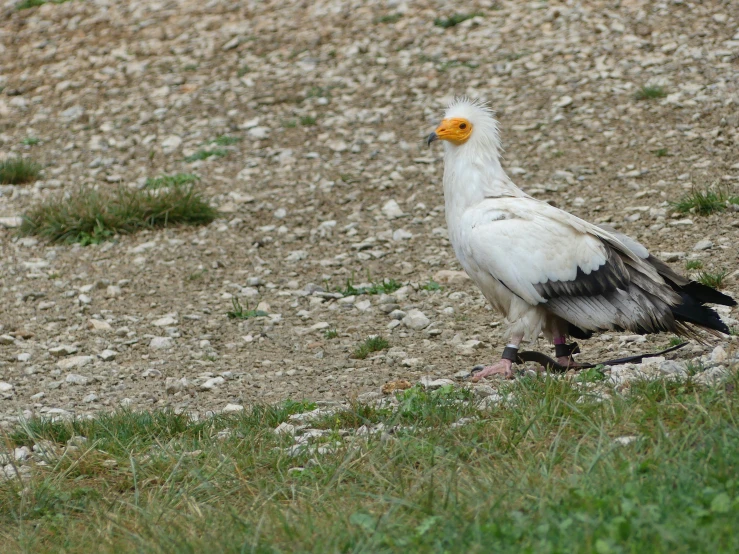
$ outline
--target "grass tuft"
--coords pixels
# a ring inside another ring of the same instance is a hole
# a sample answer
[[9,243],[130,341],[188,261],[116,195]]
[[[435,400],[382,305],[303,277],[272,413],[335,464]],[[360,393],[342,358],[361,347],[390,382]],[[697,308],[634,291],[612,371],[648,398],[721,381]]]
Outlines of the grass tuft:
[[659,99],[668,96],[664,89],[660,86],[642,86],[635,94],[636,100],[642,100]]
[[451,16],[447,18],[436,18],[434,21],[434,25],[445,29],[453,27],[465,21],[473,18],[477,16],[481,16],[484,14],[478,13],[474,13],[462,14],[458,13]]
[[300,121],[301,125],[306,126],[312,126],[316,125],[317,121],[316,117],[308,115],[300,117]]
[[712,190],[707,188],[702,191],[694,188],[692,190],[677,201],[671,204],[676,211],[683,213],[694,212],[701,215],[707,215],[726,210],[727,204],[739,204],[739,197],[735,196],[731,196],[723,189]]
[[233,310],[227,312],[227,316],[231,319],[240,319],[244,320],[256,317],[263,317],[268,315],[267,313],[261,310],[249,309],[248,301],[245,309],[239,301],[235,296],[232,299]]
[[381,16],[375,19],[375,23],[392,24],[398,22],[402,18],[402,14],[398,13],[392,13],[394,14],[389,14]]
[[420,287],[423,290],[430,291],[438,291],[442,289],[443,287],[432,279],[431,278],[428,282]]
[[10,158],[0,162],[0,184],[22,184],[34,181],[37,179],[42,168],[40,164],[26,158],[18,158]]
[[666,148],[660,148],[653,151],[653,153],[658,157],[664,157],[668,155],[668,149]]
[[156,189],[170,187],[177,187],[196,183],[200,179],[196,175],[184,173],[180,173],[172,175],[164,175],[153,178],[146,178],[145,187],[149,189]]
[[331,340],[337,338],[338,338],[339,334],[338,332],[335,328],[331,328],[326,330],[325,329],[324,336],[327,340]]
[[35,137],[27,137],[21,141],[21,144],[28,146],[32,146],[36,145],[40,143],[40,139],[39,139]]
[[35,235],[55,242],[89,244],[95,244],[109,239],[118,234],[128,234],[149,228],[159,228],[175,225],[204,225],[213,221],[219,214],[191,185],[154,191],[129,189],[121,187],[114,191],[101,191],[89,188],[81,188],[66,198],[51,198],[32,208],[24,216],[20,231],[23,235]]
[[685,266],[686,264],[686,270],[698,270],[703,268],[703,262],[700,260],[687,260]]
[[242,141],[242,137],[237,137],[225,135],[221,135],[211,142],[220,146],[228,146],[236,144]]
[[186,162],[192,162],[196,161],[205,160],[211,157],[224,157],[228,155],[228,151],[223,149],[218,149],[206,150],[202,149],[187,157],[185,159]]
[[371,336],[357,346],[351,356],[356,359],[365,359],[371,353],[383,350],[389,347],[389,342],[381,336]]
[[707,286],[711,287],[715,289],[722,289],[724,286],[724,279],[728,276],[729,272],[724,270],[715,273],[703,272],[699,273],[697,277],[697,281]]

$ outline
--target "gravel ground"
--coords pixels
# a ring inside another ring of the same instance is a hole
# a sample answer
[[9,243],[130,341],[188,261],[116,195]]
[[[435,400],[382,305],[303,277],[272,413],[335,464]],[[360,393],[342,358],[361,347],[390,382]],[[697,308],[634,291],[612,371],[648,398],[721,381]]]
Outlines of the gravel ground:
[[[95,0],[51,4],[20,11],[4,2],[0,34],[0,156],[29,155],[45,166],[40,182],[0,188],[0,426],[23,414],[79,415],[126,405],[136,408],[171,407],[199,412],[286,398],[341,400],[377,390],[389,381],[447,378],[498,357],[503,344],[503,324],[459,268],[446,238],[441,185],[441,148],[425,149],[423,141],[454,94],[488,99],[500,118],[507,170],[525,191],[594,222],[607,222],[636,238],[684,273],[686,260],[700,259],[708,271],[727,270],[725,292],[739,297],[738,213],[731,210],[708,216],[675,214],[669,204],[694,186],[719,185],[739,195],[739,2],[550,2],[174,1],[170,2]],[[17,218],[35,203],[85,186],[142,186],[147,177],[179,172],[196,173],[205,194],[224,216],[206,228],[176,228],[116,238],[113,242],[85,247],[48,244],[16,235]],[[595,360],[666,347],[669,336],[633,337],[611,334],[584,342],[582,359]],[[684,360],[700,356],[709,381],[736,356],[736,336],[704,346],[693,344],[670,358]],[[405,285],[392,294],[345,297],[329,293],[354,277],[354,285],[391,278]],[[349,356],[359,342],[376,333],[388,339],[391,348],[357,361]],[[227,318],[234,297],[269,314],[244,321]],[[449,29],[434,25],[435,19],[456,13],[479,14]],[[635,94],[643,86],[662,86],[666,97],[638,101]],[[226,154],[188,163],[186,156],[216,147]],[[685,373],[664,359],[648,366],[658,373]],[[242,141],[219,147],[211,142],[224,134]],[[720,314],[736,327],[737,310]],[[442,285],[441,290],[423,290],[431,278]],[[616,376],[637,370],[628,366],[614,371]]]

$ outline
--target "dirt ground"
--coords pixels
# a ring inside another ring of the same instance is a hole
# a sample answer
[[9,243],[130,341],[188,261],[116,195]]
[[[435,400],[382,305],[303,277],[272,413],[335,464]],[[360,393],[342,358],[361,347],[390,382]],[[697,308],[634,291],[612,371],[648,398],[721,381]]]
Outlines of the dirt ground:
[[[122,405],[220,411],[226,406],[299,398],[332,401],[375,390],[390,380],[448,377],[499,357],[505,327],[469,281],[448,272],[460,270],[446,237],[443,207],[441,148],[426,148],[423,141],[455,94],[487,99],[498,114],[508,173],[525,191],[593,222],[606,222],[633,236],[682,273],[687,260],[702,260],[705,271],[727,271],[725,292],[739,297],[739,214],[731,209],[708,216],[676,213],[670,205],[693,187],[717,186],[739,195],[739,3],[714,1],[462,2],[420,1],[140,1],[90,0],[19,10],[6,0],[0,16],[0,156],[30,156],[44,165],[42,180],[28,185],[0,185],[0,415],[6,424],[22,414],[85,414]],[[41,199],[61,196],[84,184],[99,187],[142,186],[148,176],[194,172],[204,193],[224,216],[206,228],[175,228],[120,237],[98,246],[60,245],[17,236],[17,218]],[[643,343],[611,334],[583,342],[583,359],[596,360],[666,347],[670,336],[651,336]],[[393,294],[337,298],[329,293],[353,278],[354,285],[391,278],[405,285]],[[358,361],[349,355],[369,335],[385,336],[391,348]],[[269,315],[242,321],[227,317],[234,298]],[[419,309],[430,323],[416,330],[395,318]],[[433,22],[456,13],[479,15],[447,29]],[[219,148],[224,155],[188,163],[184,158],[199,150]],[[666,97],[639,100],[635,94],[643,86],[662,87]],[[707,346],[691,345],[678,358],[712,352],[716,340]],[[223,135],[242,139],[224,147],[211,142]],[[730,354],[736,350],[736,336],[722,342]],[[434,277],[442,290],[422,289]],[[737,310],[721,314],[736,326]]]

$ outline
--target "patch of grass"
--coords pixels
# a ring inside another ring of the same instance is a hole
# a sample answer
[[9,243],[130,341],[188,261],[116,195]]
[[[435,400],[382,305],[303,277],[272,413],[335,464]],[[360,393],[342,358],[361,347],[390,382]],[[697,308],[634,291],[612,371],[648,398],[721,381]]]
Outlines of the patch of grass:
[[176,187],[193,184],[199,181],[199,177],[193,174],[183,173],[179,173],[172,175],[163,175],[152,178],[146,178],[145,187],[149,189],[157,189],[169,187]]
[[660,86],[648,86],[644,85],[635,94],[635,100],[643,100],[658,99],[666,97],[667,95],[666,91]]
[[248,301],[245,309],[239,301],[235,296],[232,299],[233,310],[227,312],[227,316],[231,319],[240,319],[244,320],[256,317],[263,317],[268,315],[267,313],[261,310],[249,309]]
[[699,273],[697,277],[697,281],[707,286],[711,287],[715,289],[722,289],[724,286],[724,281],[730,272],[723,270],[715,273],[711,273],[706,271]]
[[297,120],[293,119],[286,119],[285,121],[284,119],[282,124],[284,128],[296,128],[297,126]]
[[687,271],[688,270],[698,270],[703,268],[703,262],[700,260],[687,260],[685,266]]
[[389,347],[389,342],[381,336],[371,336],[356,347],[351,356],[356,359],[365,359],[371,353],[383,350]]
[[186,71],[195,71],[198,69],[198,65],[194,64],[188,64],[184,66],[183,65],[183,70]]
[[194,271],[187,276],[187,280],[191,281],[195,281],[202,280],[208,272],[207,268]]
[[458,60],[449,60],[441,63],[438,68],[439,72],[444,72],[450,69],[458,67],[463,67],[469,69],[475,69],[479,67],[479,64],[472,62],[462,62]]
[[714,190],[708,188],[701,190],[694,188],[676,202],[671,203],[672,208],[681,213],[694,212],[701,215],[709,215],[716,212],[721,212],[725,210],[728,203],[738,203],[739,199],[729,196],[725,190],[721,189]]
[[40,143],[40,139],[39,139],[35,137],[27,137],[21,141],[21,144],[28,146],[32,146],[36,145]]
[[339,334],[337,330],[335,328],[331,328],[324,331],[324,336],[327,340],[331,340],[337,338],[338,338]]
[[422,290],[431,291],[437,291],[442,290],[443,287],[432,279],[431,278],[428,282],[420,287]]
[[[394,279],[387,279],[377,282],[373,282],[368,286],[354,287],[354,278],[352,277],[347,279],[345,289],[335,289],[335,292],[339,292],[344,296],[372,295],[383,294],[391,294],[401,288],[404,285]],[[326,288],[330,290],[330,286]]]
[[23,0],[17,4],[16,3],[15,9],[19,11],[22,10],[41,6],[47,3],[57,4],[61,4],[71,0]]
[[247,65],[242,65],[237,72],[237,76],[240,78],[247,74],[247,73],[251,72],[251,68]]
[[242,137],[237,137],[225,135],[221,135],[211,142],[221,146],[229,146],[238,143],[242,141]]
[[[274,429],[294,415],[314,410],[315,404],[303,401],[248,407],[243,412],[191,420],[185,413],[120,411],[67,422],[34,419],[21,423],[5,436],[5,447],[33,446],[44,439],[62,447],[75,435],[88,438],[76,452],[57,453],[45,467],[33,464],[26,478],[0,481],[0,524],[4,530],[3,550],[13,552],[83,552],[110,553],[121,552],[562,552],[585,553],[650,552],[739,552],[739,483],[736,472],[739,443],[739,387],[735,376],[724,387],[710,388],[665,380],[633,381],[629,393],[590,403],[581,383],[539,375],[499,385],[500,394],[512,399],[482,411],[477,409],[469,391],[448,386],[432,391],[415,387],[397,394],[397,407],[355,404],[321,416],[310,426],[329,431],[319,442],[332,448],[296,450],[293,436],[275,434]],[[340,435],[363,426],[372,430],[367,438]],[[636,437],[628,445],[617,438]]]
[[576,380],[579,382],[596,382],[604,380],[606,376],[604,372],[604,366],[598,364],[597,366],[590,368],[582,370],[577,374]]
[[669,343],[669,347],[677,346],[677,345],[681,344],[685,341],[679,337],[675,336],[674,336],[670,338]]
[[153,191],[132,189],[121,187],[114,191],[101,191],[82,187],[65,198],[56,197],[50,198],[30,209],[24,216],[20,231],[23,235],[35,235],[54,242],[94,244],[110,238],[117,234],[130,234],[142,229],[159,228],[176,225],[204,225],[213,221],[219,214],[191,185]]
[[658,157],[664,157],[668,155],[668,149],[666,148],[661,148],[653,151],[654,155]]
[[307,116],[301,116],[300,119],[300,124],[303,126],[312,126],[316,125],[317,121],[316,117],[309,115],[305,115]]
[[446,18],[436,18],[434,21],[434,25],[445,29],[453,27],[465,21],[473,18],[477,16],[481,16],[484,14],[478,13],[472,13],[464,14],[458,13]]
[[41,165],[29,159],[17,157],[15,158],[8,158],[0,163],[0,184],[22,184],[34,181],[37,179],[42,168]]
[[381,16],[375,19],[375,23],[392,24],[398,22],[402,18],[402,14],[398,13],[392,13],[394,14],[389,14]]
[[222,149],[218,149],[206,150],[202,149],[187,157],[185,159],[186,162],[192,162],[201,160],[205,160],[211,157],[224,157],[228,155],[228,151]]

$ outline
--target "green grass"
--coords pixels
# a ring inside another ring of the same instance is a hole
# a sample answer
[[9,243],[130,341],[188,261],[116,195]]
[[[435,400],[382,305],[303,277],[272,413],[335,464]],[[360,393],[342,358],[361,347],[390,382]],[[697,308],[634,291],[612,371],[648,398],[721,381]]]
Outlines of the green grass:
[[40,139],[39,139],[35,137],[27,137],[21,141],[21,144],[28,146],[32,146],[36,145],[40,143]]
[[434,25],[445,29],[453,27],[465,21],[473,18],[477,16],[481,16],[484,14],[478,13],[472,13],[464,14],[458,13],[446,18],[436,18],[434,21]]
[[163,175],[152,178],[146,178],[145,187],[149,189],[156,189],[170,187],[177,187],[196,183],[200,179],[196,175],[184,173],[179,173],[172,175]]
[[635,94],[636,100],[645,100],[658,99],[666,97],[667,95],[666,91],[660,86],[642,86]]
[[724,281],[730,272],[723,270],[715,273],[711,273],[706,271],[699,273],[697,277],[697,281],[707,286],[711,287],[715,289],[722,289],[724,286]]
[[698,270],[703,268],[703,262],[700,260],[687,260],[685,266],[687,271],[688,270]]
[[676,202],[671,203],[672,208],[681,213],[694,212],[701,215],[709,215],[713,213],[725,211],[727,204],[739,204],[739,196],[733,196],[723,189],[717,189],[715,190],[707,188],[703,190],[693,188],[690,192],[686,194]]
[[224,157],[228,155],[228,151],[223,149],[218,149],[206,150],[202,149],[187,157],[185,159],[186,162],[192,162],[201,160],[205,160],[211,157]]
[[398,13],[392,13],[394,14],[389,14],[381,16],[375,19],[375,23],[392,24],[398,22],[402,18],[402,14]]
[[438,283],[431,279],[428,282],[420,287],[423,290],[430,291],[438,291],[442,289],[443,287]]
[[287,119],[283,120],[282,124],[284,128],[296,128],[297,126],[297,120],[293,119]]
[[[326,431],[321,444],[340,443],[321,454],[306,451],[287,454],[294,440],[273,430],[292,415],[316,408],[309,402],[287,402],[274,406],[257,406],[240,413],[192,421],[171,411],[144,413],[121,411],[72,422],[27,421],[5,435],[5,447],[31,446],[43,439],[64,446],[74,435],[88,438],[77,452],[50,456],[46,466],[34,466],[28,478],[0,481],[0,527],[4,552],[147,553],[192,552],[419,553],[440,552],[501,553],[726,553],[739,551],[739,425],[739,384],[734,377],[728,385],[713,389],[663,381],[633,382],[629,393],[598,402],[577,383],[546,377],[529,377],[502,386],[513,401],[479,412],[467,392],[447,386],[432,392],[415,387],[399,394],[397,408],[356,405],[319,418],[312,426]],[[342,438],[338,430],[382,423],[387,431],[364,439]],[[614,441],[624,435],[638,438],[626,446]],[[470,418],[466,426],[450,426],[461,418]]]
[[[373,282],[368,286],[354,287],[354,277],[347,278],[346,285],[343,289],[340,288],[334,289],[334,292],[338,292],[345,296],[371,295],[384,294],[391,294],[401,288],[404,285],[394,279],[386,279],[382,281]],[[327,285],[327,290],[331,290],[331,287]]]
[[242,141],[242,137],[236,137],[225,135],[221,135],[211,142],[221,146],[228,146],[236,144]]
[[15,158],[8,158],[0,163],[0,184],[22,184],[34,181],[37,179],[42,168],[41,165],[29,159],[17,157]]
[[61,4],[71,0],[23,0],[14,6],[17,11],[41,6],[47,3],[57,4]]
[[238,70],[237,74],[239,78],[243,77],[245,75],[250,72],[251,72],[251,68],[247,65],[244,65]]
[[327,329],[324,333],[324,337],[328,340],[331,340],[339,337],[338,331],[334,328],[329,328],[331,329]]
[[268,316],[267,312],[261,310],[249,309],[248,301],[245,309],[236,297],[232,297],[233,310],[227,312],[228,318],[233,319],[251,319],[249,318]]
[[300,118],[300,122],[302,126],[312,126],[316,125],[317,119],[313,116],[307,115],[305,116],[301,116]]
[[371,336],[358,345],[352,353],[352,357],[356,359],[365,359],[371,353],[377,352],[388,348],[389,342],[381,336]]
[[80,188],[68,197],[52,197],[33,207],[24,215],[20,231],[23,235],[35,235],[53,242],[95,244],[109,239],[118,234],[129,234],[144,229],[159,228],[176,225],[204,225],[213,221],[219,213],[191,186],[180,186],[156,191],[138,190],[121,187],[113,191],[101,191],[88,188]]
[[661,148],[653,151],[654,155],[658,157],[664,157],[668,155],[668,149],[666,148]]

